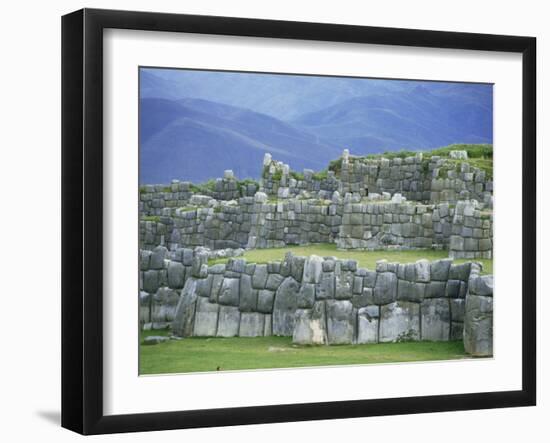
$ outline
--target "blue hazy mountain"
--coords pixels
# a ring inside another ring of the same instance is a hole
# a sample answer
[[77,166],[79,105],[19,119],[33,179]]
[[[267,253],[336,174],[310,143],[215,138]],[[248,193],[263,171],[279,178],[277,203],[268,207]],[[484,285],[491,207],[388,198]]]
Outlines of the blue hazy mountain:
[[262,154],[269,151],[277,159],[290,164],[294,170],[325,168],[328,161],[339,156],[343,148],[349,148],[354,155],[402,149],[428,149],[455,143],[492,143],[492,85],[437,82],[345,78],[158,69],[141,69],[140,88],[141,182],[167,182],[173,178],[200,181],[221,175],[224,169],[233,169],[239,178],[260,176]]
[[291,164],[293,168],[300,169],[308,167],[315,169],[323,169],[329,160],[338,156],[340,150],[337,145],[322,142],[314,135],[271,117],[244,109],[198,99],[169,100],[160,98],[142,98],[140,102],[140,183],[166,183],[173,179],[190,180],[194,182],[201,182],[214,177],[222,177],[224,169],[232,169],[239,178],[259,178],[264,153],[269,152],[278,160]]
[[303,115],[291,121],[294,125],[306,129],[324,139],[349,148],[354,152],[361,153],[378,152],[385,150],[407,149],[411,150],[428,149],[455,143],[492,143],[492,95],[476,85],[453,85],[445,88],[428,88],[424,86],[418,86],[407,92],[393,92],[353,98],[321,110]]

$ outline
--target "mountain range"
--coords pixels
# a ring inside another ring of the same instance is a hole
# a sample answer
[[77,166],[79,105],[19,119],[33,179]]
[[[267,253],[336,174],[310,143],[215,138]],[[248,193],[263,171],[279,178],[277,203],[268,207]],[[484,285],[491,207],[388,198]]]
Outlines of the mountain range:
[[200,182],[222,175],[225,169],[232,169],[239,178],[259,178],[264,152],[270,152],[274,158],[289,164],[295,170],[324,168],[330,160],[339,157],[343,148],[349,148],[354,155],[401,149],[428,149],[455,143],[492,143],[492,86],[483,84],[362,79],[269,74],[253,74],[142,68],[140,74],[140,183],[166,183],[175,178]]

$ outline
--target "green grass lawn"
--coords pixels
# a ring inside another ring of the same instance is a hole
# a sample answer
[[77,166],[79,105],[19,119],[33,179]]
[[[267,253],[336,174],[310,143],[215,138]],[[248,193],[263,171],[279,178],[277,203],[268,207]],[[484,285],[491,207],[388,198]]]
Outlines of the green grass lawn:
[[[439,342],[415,342],[360,345],[318,346],[301,346],[293,345],[290,337],[269,337],[247,338],[187,338],[179,340],[173,340],[155,345],[140,345],[140,375],[214,371],[241,370],[273,368],[286,368],[356,364],[366,364],[461,359],[469,357],[464,353],[463,341]],[[148,335],[167,335],[168,331],[148,331],[142,333],[142,338]]]
[[[262,249],[257,249],[246,251],[244,255],[248,262],[255,263],[264,263],[275,260],[282,260],[286,252],[291,251],[296,255],[303,256],[315,255],[322,256],[335,256],[339,258],[357,260],[358,266],[373,270],[375,269],[376,261],[386,259],[391,262],[408,263],[414,262],[420,259],[427,259],[431,261],[448,257],[448,251],[444,250],[425,249],[417,250],[391,250],[369,251],[338,250],[335,244],[326,243],[303,246],[289,246],[284,248]],[[488,259],[455,259],[455,263],[463,263],[469,261],[476,261],[483,264],[483,273],[492,275],[493,261]],[[223,263],[227,261],[227,259],[210,260],[210,264]]]

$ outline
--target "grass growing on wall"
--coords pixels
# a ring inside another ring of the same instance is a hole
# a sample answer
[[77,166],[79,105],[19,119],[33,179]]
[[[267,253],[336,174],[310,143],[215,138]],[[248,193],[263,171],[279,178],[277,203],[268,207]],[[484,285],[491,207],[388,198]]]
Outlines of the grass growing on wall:
[[[335,244],[326,243],[303,246],[289,246],[284,248],[262,249],[255,249],[244,252],[244,257],[248,262],[255,263],[266,263],[269,261],[282,260],[287,252],[290,251],[296,255],[303,256],[315,255],[322,256],[335,256],[339,258],[357,260],[358,266],[373,270],[375,269],[377,260],[385,259],[391,262],[408,263],[414,262],[420,259],[427,259],[431,261],[448,257],[448,251],[444,250],[423,249],[415,250],[396,250],[362,251],[338,250]],[[488,274],[492,274],[493,270],[493,261],[489,259],[455,259],[453,263],[463,263],[469,261],[475,261],[483,263],[483,273]],[[212,260],[208,264],[225,263],[228,259],[218,259]]]
[[[469,358],[465,353],[462,341],[438,342],[412,342],[357,345],[321,346],[303,346],[293,345],[291,337],[221,338],[192,338],[173,340],[155,345],[140,345],[140,375],[151,374],[215,371],[239,370],[269,368],[287,368],[360,364],[446,360]],[[168,331],[142,331],[142,338],[148,335],[167,335]]]

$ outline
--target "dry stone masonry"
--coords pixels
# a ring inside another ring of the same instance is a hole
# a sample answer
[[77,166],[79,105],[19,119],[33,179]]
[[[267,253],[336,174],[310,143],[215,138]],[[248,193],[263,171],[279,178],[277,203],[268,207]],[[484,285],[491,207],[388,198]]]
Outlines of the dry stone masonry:
[[[292,337],[294,343],[324,345],[377,343],[416,340],[464,340],[466,351],[475,356],[492,355],[493,276],[480,275],[481,265],[475,261],[454,265],[452,258],[492,258],[493,217],[492,212],[492,181],[486,172],[469,165],[465,151],[452,151],[449,158],[432,157],[424,159],[421,153],[405,158],[373,158],[353,157],[346,151],[327,171],[299,173],[265,155],[261,182],[237,179],[230,170],[223,177],[201,185],[176,181],[168,185],[147,185],[140,188],[140,323],[145,330],[171,327],[173,334],[183,337],[251,337],[275,335]],[[356,261],[317,256],[303,257],[287,254],[284,260],[260,264],[249,263],[240,257],[245,249],[281,247],[334,242],[339,249],[358,250],[432,248],[448,250],[450,259],[402,264],[379,261],[374,269],[358,268]],[[224,264],[208,265],[208,259],[232,257]]]
[[356,261],[317,256],[303,257],[287,254],[284,260],[260,264],[247,263],[244,258],[230,258],[226,264],[207,265],[207,252],[183,248],[171,252],[160,245],[152,251],[142,250],[140,260],[140,321],[144,329],[171,327],[173,333],[182,337],[227,337],[290,336],[295,344],[356,344],[423,340],[440,341],[464,339],[466,350],[474,355],[491,355],[492,348],[492,276],[480,275],[480,265],[476,263],[453,264],[451,259],[435,261],[420,260],[415,263],[402,264],[379,261],[374,270],[358,268]]

